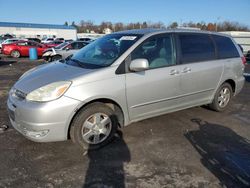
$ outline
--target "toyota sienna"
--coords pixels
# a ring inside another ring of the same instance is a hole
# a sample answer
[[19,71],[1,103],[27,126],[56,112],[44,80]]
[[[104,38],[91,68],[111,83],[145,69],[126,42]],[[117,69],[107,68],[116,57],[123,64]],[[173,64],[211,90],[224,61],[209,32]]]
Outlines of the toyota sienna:
[[62,141],[70,138],[77,144],[83,148],[98,148],[111,141],[118,128],[140,120],[196,106],[205,105],[216,111],[223,111],[228,105],[231,99],[240,92],[244,84],[243,74],[245,59],[238,46],[230,36],[211,32],[184,30],[164,30],[144,29],[119,32],[107,35],[91,43],[69,58],[36,67],[23,74],[10,91],[7,104],[10,120],[14,128],[30,140],[41,142]]

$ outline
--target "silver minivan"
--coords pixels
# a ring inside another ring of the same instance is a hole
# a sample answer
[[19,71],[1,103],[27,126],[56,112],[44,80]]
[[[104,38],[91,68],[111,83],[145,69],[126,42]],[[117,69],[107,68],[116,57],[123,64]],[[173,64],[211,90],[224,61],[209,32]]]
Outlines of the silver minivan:
[[201,105],[209,105],[214,111],[223,111],[228,105],[232,97],[240,92],[244,84],[243,72],[245,60],[241,51],[230,36],[209,32],[185,30],[162,30],[144,29],[119,32],[107,35],[91,43],[69,58],[36,67],[23,74],[9,92],[9,97],[7,102],[10,120],[14,128],[31,140],[41,142],[62,141],[70,138],[81,147],[94,149],[102,146],[111,141],[118,128],[125,126],[133,122],[175,111]]

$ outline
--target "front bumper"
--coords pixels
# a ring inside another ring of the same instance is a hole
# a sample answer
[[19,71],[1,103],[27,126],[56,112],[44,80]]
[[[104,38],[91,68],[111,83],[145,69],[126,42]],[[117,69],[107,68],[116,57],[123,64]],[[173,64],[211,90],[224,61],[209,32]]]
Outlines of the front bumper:
[[67,140],[68,134],[68,129],[70,122],[73,117],[78,105],[80,105],[80,101],[67,97],[63,96],[57,100],[45,103],[31,102],[25,100],[21,100],[14,98],[16,97],[9,96],[7,103],[8,108],[9,116],[11,123],[15,129],[27,138],[33,141],[40,142],[47,142],[60,141]]

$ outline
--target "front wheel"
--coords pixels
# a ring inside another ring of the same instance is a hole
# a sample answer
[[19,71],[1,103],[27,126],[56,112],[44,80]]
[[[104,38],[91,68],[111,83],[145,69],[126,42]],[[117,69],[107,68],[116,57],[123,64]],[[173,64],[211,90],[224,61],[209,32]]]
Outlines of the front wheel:
[[11,56],[15,58],[19,58],[21,56],[19,51],[15,50],[14,49],[11,53]]
[[94,103],[85,107],[79,111],[73,120],[70,130],[70,136],[74,143],[75,143],[85,150],[97,149],[103,146],[112,141],[113,137],[117,130],[118,124],[114,111],[109,107],[102,103]]
[[212,103],[208,106],[212,109],[219,112],[222,111],[224,111],[230,102],[233,95],[233,93],[231,85],[227,83],[223,83],[219,88],[216,93]]
[[59,55],[56,55],[52,57],[51,56],[50,61],[56,61],[61,59],[63,58]]

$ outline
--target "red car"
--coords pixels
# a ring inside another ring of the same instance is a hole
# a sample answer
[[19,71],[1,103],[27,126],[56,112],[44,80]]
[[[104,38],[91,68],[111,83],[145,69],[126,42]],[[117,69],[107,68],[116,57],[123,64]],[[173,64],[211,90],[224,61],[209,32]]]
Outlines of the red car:
[[46,44],[47,47],[52,48],[58,46],[58,45],[63,43],[63,41],[58,41],[60,40],[57,41],[53,41]]
[[14,43],[8,44],[2,46],[2,53],[6,55],[9,55],[13,57],[18,58],[21,56],[29,56],[29,49],[32,48],[36,48],[37,50],[37,54],[38,56],[42,56],[44,50],[48,48],[46,45],[41,44],[34,41],[21,41],[21,40]]

